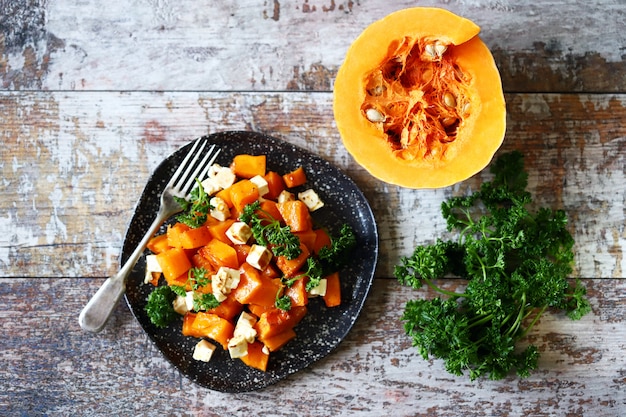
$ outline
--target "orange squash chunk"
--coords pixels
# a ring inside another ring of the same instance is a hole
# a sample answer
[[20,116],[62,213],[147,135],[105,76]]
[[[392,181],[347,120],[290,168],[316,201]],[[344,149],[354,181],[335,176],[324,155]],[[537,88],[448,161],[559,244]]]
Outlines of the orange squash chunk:
[[213,239],[205,246],[199,249],[199,253],[204,257],[208,259],[215,268],[215,269],[219,269],[219,267],[223,266],[235,269],[239,268],[239,263],[236,250],[231,246],[217,239]]
[[203,268],[211,274],[215,272],[215,268],[208,259],[204,257],[198,252],[196,252],[196,253],[192,255],[191,260],[192,266],[198,268]]
[[257,336],[259,340],[264,340],[270,337],[275,336],[289,329],[293,328],[303,319],[307,312],[307,306],[292,306],[292,308],[288,311],[281,310],[276,308],[269,310],[263,313],[254,327],[257,331]]
[[317,237],[317,233],[313,230],[311,229],[306,231],[300,232],[295,232],[294,234],[299,238],[301,243],[302,243],[308,248],[310,252],[313,252],[315,248],[315,244]]
[[223,301],[216,307],[207,311],[208,313],[212,313],[217,315],[227,320],[231,320],[243,311],[244,306],[235,299],[232,292],[231,292],[224,301]]
[[262,271],[261,271],[263,276],[269,278],[280,278],[281,274],[279,270],[271,263]]
[[237,253],[239,264],[240,265],[241,265],[245,262],[251,248],[251,246],[246,244],[238,244],[233,246],[235,249]]
[[301,200],[294,200],[292,201],[287,201],[277,204],[278,209],[282,217],[293,233],[307,231],[312,229],[312,219],[308,208]]
[[208,229],[212,237],[221,241],[229,245],[233,245],[232,244],[231,240],[227,237],[226,232],[228,229],[235,221],[234,219],[227,219],[224,221],[217,222],[209,226]]
[[196,317],[196,313],[189,312],[184,315],[183,319],[182,332],[183,336],[189,336],[198,338],[202,337],[202,333],[197,329],[193,329],[193,323]]
[[278,350],[284,346],[288,342],[296,337],[296,332],[291,328],[283,332],[273,336],[262,339],[257,339],[265,345],[270,352],[274,352]]
[[294,277],[304,265],[307,259],[310,255],[308,248],[302,242],[300,245],[301,250],[301,254],[297,257],[293,259],[289,260],[284,256],[278,256],[276,259],[276,265],[283,273],[287,277]]
[[215,196],[220,198],[226,203],[229,208],[233,208],[233,204],[230,191],[231,191],[231,187],[218,191],[215,195]]
[[248,354],[240,358],[245,364],[249,366],[260,370],[264,372],[267,370],[267,365],[269,361],[269,355],[262,351],[264,346],[260,341],[255,341],[255,342],[248,344]]
[[237,213],[240,213],[246,205],[254,202],[259,198],[259,194],[257,186],[248,179],[244,179],[237,182],[230,187],[229,186],[230,194],[230,198],[232,202],[233,206]]
[[198,248],[207,244],[212,238],[209,228],[204,225],[197,228],[191,228],[183,232],[182,233],[179,238],[180,242],[182,248],[187,249],[193,249]]
[[247,307],[250,313],[257,317],[258,318],[265,312],[271,310],[275,308],[274,306],[261,306],[253,304],[248,304]]
[[174,247],[179,248],[183,247],[182,242],[182,237],[183,233],[190,229],[190,227],[182,223],[176,223],[173,225],[168,225],[166,235],[167,233],[168,244],[170,247]]
[[291,300],[293,306],[306,306],[308,303],[308,294],[306,288],[307,277],[304,277],[297,280],[289,287],[285,291],[285,295],[289,296]]
[[314,254],[318,254],[321,248],[327,246],[331,246],[331,241],[330,237],[326,231],[327,230],[321,229],[316,229],[315,231],[316,237],[313,249]]
[[176,281],[181,275],[186,274],[188,270],[192,267],[192,265],[185,251],[181,248],[172,248],[156,255],[157,261],[163,272],[163,275],[168,283]]
[[273,171],[269,171],[264,177],[268,184],[269,191],[264,197],[272,200],[276,200],[280,194],[285,188],[285,184],[283,179],[281,175]]
[[269,200],[265,200],[261,202],[260,207],[261,210],[255,213],[261,218],[266,219],[270,216],[269,220],[276,220],[280,222],[284,222],[282,215],[279,210],[276,202]]
[[231,166],[231,168],[236,175],[241,178],[246,178],[248,179],[258,175],[263,177],[266,173],[266,155],[260,155],[257,156],[245,154],[239,154],[234,157]]
[[287,188],[291,188],[305,184],[307,180],[305,172],[302,166],[301,166],[289,173],[283,175],[283,180]]
[[165,233],[151,238],[147,244],[147,248],[153,253],[157,254],[166,250],[170,248],[168,242],[168,238],[166,233]]
[[198,334],[202,337],[207,337],[221,344],[224,349],[228,350],[228,340],[233,337],[234,330],[234,326],[230,321],[218,316],[217,314],[209,313],[200,311],[196,313],[196,316],[191,325],[190,331],[194,334]]
[[240,266],[240,282],[236,289],[232,291],[236,300],[242,304],[255,304],[261,306],[273,306],[275,302],[277,293],[281,288],[280,279],[272,279],[265,277],[256,269],[246,262]]
[[335,307],[341,305],[341,288],[339,274],[338,272],[335,272],[330,275],[325,277],[327,281],[327,286],[326,293],[323,297],[324,302],[327,307]]

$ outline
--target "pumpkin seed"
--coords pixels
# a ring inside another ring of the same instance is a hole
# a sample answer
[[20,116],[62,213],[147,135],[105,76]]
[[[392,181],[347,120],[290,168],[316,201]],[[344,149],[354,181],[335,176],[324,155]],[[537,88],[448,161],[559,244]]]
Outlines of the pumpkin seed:
[[456,104],[456,99],[453,94],[449,93],[451,92],[446,92],[443,97],[444,104],[448,107],[453,108],[455,108],[457,103]]
[[386,118],[385,117],[381,112],[374,108],[370,108],[366,110],[366,115],[367,119],[371,122],[376,123],[384,122]]
[[456,118],[452,117],[446,117],[442,119],[441,122],[444,127],[448,127],[453,125],[457,120]]
[[425,51],[430,57],[434,58],[436,55],[436,53],[435,48],[433,44],[427,44],[425,47]]
[[368,94],[371,96],[379,96],[383,95],[383,94],[386,89],[387,88],[383,85],[378,85],[368,90]]
[[442,56],[448,48],[447,45],[442,44],[440,43],[436,43],[434,47],[437,56],[442,57]]

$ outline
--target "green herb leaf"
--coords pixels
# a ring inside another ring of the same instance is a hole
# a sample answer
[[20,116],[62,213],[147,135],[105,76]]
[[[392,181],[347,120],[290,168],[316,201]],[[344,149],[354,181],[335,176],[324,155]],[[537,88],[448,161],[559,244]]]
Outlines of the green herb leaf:
[[[521,152],[512,152],[501,156],[492,165],[493,181],[482,183],[480,190],[466,196],[454,197],[442,203],[441,211],[449,231],[458,233],[458,239],[449,241],[437,240],[434,244],[417,246],[411,256],[401,258],[400,264],[395,266],[394,273],[400,283],[416,288],[425,284],[445,297],[428,300],[411,300],[406,303],[403,318],[406,332],[425,360],[431,356],[443,359],[447,370],[456,375],[467,373],[472,380],[484,376],[494,379],[502,379],[514,368],[520,377],[527,377],[537,366],[539,353],[533,344],[520,353],[516,348],[517,342],[526,336],[547,308],[560,309],[573,319],[579,319],[591,310],[584,289],[577,279],[572,286],[568,278],[572,271],[574,241],[567,229],[567,219],[564,211],[542,208],[532,213],[527,207],[533,200],[526,190],[527,180]],[[434,280],[457,276],[467,281],[464,291],[448,290],[436,284]]]
[[259,244],[270,248],[274,256],[283,256],[290,260],[298,257],[302,252],[300,246],[300,241],[299,237],[291,232],[289,226],[281,226],[280,221],[276,219],[269,213],[261,209],[260,203],[258,200],[253,203],[246,205],[242,211],[239,219],[250,226],[255,240]]
[[163,328],[179,316],[174,309],[172,304],[176,296],[175,292],[168,286],[160,286],[153,290],[148,297],[147,303],[145,307],[145,310],[152,323],[159,328]]
[[207,293],[193,292],[193,308],[195,312],[209,310],[217,307],[221,304],[212,293]]
[[180,222],[192,228],[197,228],[201,226],[206,222],[208,214],[211,208],[209,195],[205,193],[204,189],[200,181],[196,179],[197,186],[191,191],[188,201],[186,198],[174,197],[175,201],[181,206],[182,212],[175,217]]

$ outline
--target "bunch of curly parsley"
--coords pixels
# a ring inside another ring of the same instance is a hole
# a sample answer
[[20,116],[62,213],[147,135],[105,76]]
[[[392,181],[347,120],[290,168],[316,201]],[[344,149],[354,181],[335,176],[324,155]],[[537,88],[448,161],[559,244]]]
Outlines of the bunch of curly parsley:
[[[577,278],[571,285],[568,277],[572,272],[574,240],[567,229],[567,219],[564,211],[544,208],[531,212],[527,207],[533,200],[526,190],[527,178],[521,153],[514,151],[498,158],[492,166],[493,180],[482,184],[481,189],[468,196],[452,198],[442,204],[442,213],[450,232],[456,231],[459,235],[457,240],[438,240],[432,245],[418,246],[410,257],[403,257],[394,270],[395,277],[403,284],[419,289],[424,283],[443,296],[428,300],[411,300],[406,303],[402,318],[405,330],[424,359],[433,356],[444,360],[447,371],[456,375],[468,373],[471,380],[484,376],[494,379],[501,379],[514,369],[520,377],[527,377],[537,366],[539,354],[537,347],[531,344],[519,350],[516,343],[524,338],[548,308],[564,311],[572,319],[579,319],[591,310],[585,297],[586,291]],[[433,280],[452,276],[468,280],[464,292],[449,291],[437,286]]]

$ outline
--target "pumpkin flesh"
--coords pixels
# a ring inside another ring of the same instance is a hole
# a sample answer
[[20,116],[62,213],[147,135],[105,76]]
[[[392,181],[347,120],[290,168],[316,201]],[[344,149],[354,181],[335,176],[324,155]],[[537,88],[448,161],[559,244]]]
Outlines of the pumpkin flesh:
[[488,164],[504,137],[506,111],[498,70],[488,49],[478,37],[479,28],[474,23],[442,9],[430,8],[411,8],[394,13],[368,27],[351,46],[336,78],[334,104],[335,119],[344,144],[355,160],[376,177],[386,182],[412,188],[436,188],[450,185],[474,175]]

